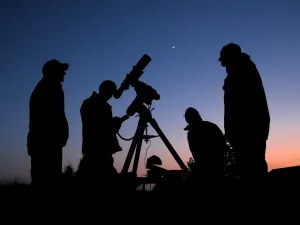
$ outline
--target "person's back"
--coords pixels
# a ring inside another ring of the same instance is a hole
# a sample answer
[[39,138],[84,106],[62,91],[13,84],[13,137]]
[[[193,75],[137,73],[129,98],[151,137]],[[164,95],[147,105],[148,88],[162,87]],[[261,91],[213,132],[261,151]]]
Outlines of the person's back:
[[[225,128],[233,132],[239,132],[245,137],[251,135],[255,135],[259,138],[266,140],[268,139],[270,118],[268,108],[266,97],[261,78],[259,73],[255,65],[247,54],[242,53],[239,59],[232,67],[227,68],[228,75],[225,80],[224,87],[225,114],[228,118],[225,124]],[[236,127],[232,125],[236,123]]]
[[207,157],[211,163],[211,170],[214,171],[216,170],[216,174],[218,171],[222,171],[222,175],[223,173],[224,166],[225,148],[225,139],[223,134],[219,127],[215,124],[211,122],[207,121],[203,121],[201,132],[203,137],[202,139],[204,144],[204,148],[202,148],[207,150]]
[[82,129],[83,140],[82,145],[82,153],[86,155],[89,154],[103,154],[108,153],[108,155],[112,155],[109,151],[99,150],[104,148],[108,148],[112,135],[112,120],[113,116],[112,115],[111,106],[107,102],[103,101],[99,98],[98,94],[94,92],[91,97],[85,100],[84,101],[81,107]]
[[[217,125],[213,123],[208,121],[204,121],[200,118],[191,120],[187,119],[187,121],[190,124],[184,129],[188,131],[188,140],[189,146],[197,167],[197,172],[201,177],[211,179],[220,179],[225,175],[223,174],[225,163],[225,140],[224,136],[222,132]],[[185,117],[187,118],[187,112]]]

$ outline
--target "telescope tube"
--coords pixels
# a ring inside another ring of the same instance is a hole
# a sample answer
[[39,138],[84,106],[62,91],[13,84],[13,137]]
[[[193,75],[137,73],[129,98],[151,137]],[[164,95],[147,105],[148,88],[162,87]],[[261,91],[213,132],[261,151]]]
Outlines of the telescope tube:
[[114,97],[116,99],[120,98],[124,90],[127,90],[129,87],[131,85],[140,78],[143,73],[143,71],[145,68],[150,62],[152,60],[151,57],[146,54],[145,53],[133,68],[130,72],[130,73],[126,75],[126,77],[121,84],[118,90],[115,92]]

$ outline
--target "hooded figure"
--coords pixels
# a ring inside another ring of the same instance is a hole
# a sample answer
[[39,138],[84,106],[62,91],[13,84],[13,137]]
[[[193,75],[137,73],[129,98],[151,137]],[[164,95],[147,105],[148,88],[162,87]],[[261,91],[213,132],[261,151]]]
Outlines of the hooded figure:
[[222,66],[226,68],[227,76],[225,79],[223,88],[224,92],[224,101],[225,111],[224,116],[225,134],[235,153],[237,165],[239,170],[239,176],[243,178],[258,177],[265,176],[267,172],[267,164],[265,160],[266,142],[269,134],[270,118],[266,97],[261,78],[256,66],[252,61],[249,55],[242,53],[240,46],[231,43],[223,47],[221,51],[219,60]]

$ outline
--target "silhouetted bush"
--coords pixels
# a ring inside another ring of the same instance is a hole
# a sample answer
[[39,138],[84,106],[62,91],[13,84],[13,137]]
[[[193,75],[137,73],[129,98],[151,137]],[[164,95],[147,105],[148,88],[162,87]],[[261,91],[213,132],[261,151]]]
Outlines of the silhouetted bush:
[[72,188],[72,187],[74,183],[74,178],[75,172],[72,166],[72,165],[68,164],[70,165],[65,166],[64,171],[62,175],[63,181],[63,185],[67,188]]
[[228,141],[226,143],[227,148],[226,149],[225,156],[226,164],[224,169],[225,177],[230,178],[237,178],[236,164],[234,152],[233,148],[230,145]]
[[196,173],[196,167],[195,160],[191,157],[190,156],[188,163],[187,161],[187,165],[188,169],[192,172],[190,173],[194,173],[192,174]]
[[[236,166],[234,152],[232,148],[229,143],[230,142],[226,142],[226,149],[224,157],[225,157],[225,162],[224,173],[225,177],[230,178],[235,178],[237,177],[236,170]],[[187,166],[191,173],[195,174],[196,172],[196,167],[195,160],[191,157],[190,156],[188,163],[187,161]]]

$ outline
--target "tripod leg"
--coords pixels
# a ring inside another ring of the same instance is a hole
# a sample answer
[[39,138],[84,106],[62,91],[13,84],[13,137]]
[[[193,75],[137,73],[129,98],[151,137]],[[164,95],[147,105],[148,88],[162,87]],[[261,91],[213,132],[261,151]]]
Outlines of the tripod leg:
[[127,173],[134,154],[134,152],[137,146],[137,144],[142,142],[142,139],[144,131],[146,125],[144,121],[140,118],[138,124],[135,134],[128,152],[124,165],[121,172],[123,174]]
[[135,156],[134,161],[132,172],[135,174],[137,174],[137,170],[139,161],[140,155],[142,144],[143,139],[141,138],[138,142],[136,146]]
[[162,131],[154,118],[152,118],[149,122],[151,125],[155,130],[162,140],[170,152],[181,168],[186,174],[189,174],[190,172],[177,153]]

